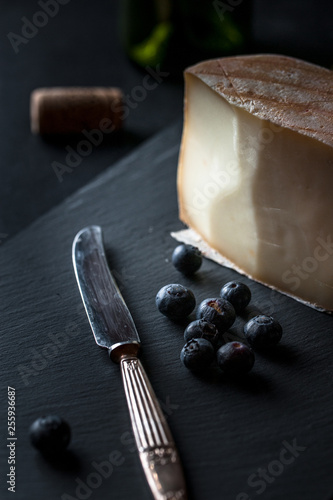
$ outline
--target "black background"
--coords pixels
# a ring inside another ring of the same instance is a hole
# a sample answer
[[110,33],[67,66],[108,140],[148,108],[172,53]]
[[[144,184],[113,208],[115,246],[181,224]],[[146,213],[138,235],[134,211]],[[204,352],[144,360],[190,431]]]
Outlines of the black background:
[[[166,320],[155,311],[154,296],[161,285],[181,279],[170,263],[170,256],[175,244],[168,233],[182,227],[178,220],[175,180],[182,116],[183,84],[175,75],[161,84],[128,115],[123,131],[104,142],[60,183],[51,168],[52,161],[64,161],[66,141],[46,141],[31,135],[29,127],[29,95],[35,87],[63,85],[118,85],[127,93],[140,84],[145,73],[128,61],[120,46],[117,28],[119,2],[72,0],[15,55],[7,37],[9,31],[20,33],[23,15],[30,19],[39,7],[36,1],[5,1],[1,2],[0,114],[0,232],[1,388],[1,475],[0,498],[35,499],[58,499],[65,493],[74,497],[78,479],[84,482],[95,469],[93,464],[109,460],[112,452],[125,461],[85,497],[93,499],[150,498],[130,436],[130,426],[117,366],[112,365],[104,352],[95,345],[78,293],[71,264],[71,245],[76,231],[93,222],[103,226],[109,260],[139,330],[143,346],[142,359],[167,416],[183,460],[191,499],[242,500],[240,494],[267,500],[293,499],[326,500],[331,499],[332,441],[332,319],[250,281],[254,303],[280,320],[286,333],[279,349],[269,358],[259,355],[254,373],[242,384],[227,383],[217,371],[199,379],[184,369],[179,362],[183,328]],[[297,56],[332,67],[332,4],[327,2],[269,2],[257,0],[254,4],[254,52],[272,51]],[[59,413],[71,423],[73,437],[69,452],[62,461],[53,463],[44,459],[29,445],[28,427],[34,419],[44,413]],[[7,492],[7,385],[17,388],[17,494]],[[219,291],[221,284],[239,275],[207,261],[194,280],[183,279],[200,300]],[[303,449],[259,495],[248,483],[250,475],[278,460],[282,449],[295,441]],[[34,375],[23,378],[22,366],[33,368]]]

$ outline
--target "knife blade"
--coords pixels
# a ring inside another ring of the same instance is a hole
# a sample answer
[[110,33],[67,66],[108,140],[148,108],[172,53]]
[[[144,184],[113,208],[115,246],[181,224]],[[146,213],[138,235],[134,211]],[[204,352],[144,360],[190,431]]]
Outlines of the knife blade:
[[74,270],[81,295],[94,337],[97,344],[102,347],[108,349],[111,360],[120,364],[124,388],[134,435],[142,466],[152,493],[155,500],[187,500],[186,487],[181,462],[174,441],[158,401],[138,356],[140,348],[140,339],[131,315],[109,268],[105,254],[102,236],[102,229],[98,226],[90,226],[79,231],[74,240],[72,250]]

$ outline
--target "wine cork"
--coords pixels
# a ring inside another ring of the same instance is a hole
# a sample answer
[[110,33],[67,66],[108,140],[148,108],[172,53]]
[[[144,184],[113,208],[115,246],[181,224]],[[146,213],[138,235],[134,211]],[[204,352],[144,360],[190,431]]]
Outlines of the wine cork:
[[30,106],[31,131],[36,134],[67,134],[80,133],[84,130],[98,129],[112,131],[120,128],[122,124],[123,110],[123,94],[121,89],[113,87],[56,87],[52,88],[42,88],[36,89],[31,93]]

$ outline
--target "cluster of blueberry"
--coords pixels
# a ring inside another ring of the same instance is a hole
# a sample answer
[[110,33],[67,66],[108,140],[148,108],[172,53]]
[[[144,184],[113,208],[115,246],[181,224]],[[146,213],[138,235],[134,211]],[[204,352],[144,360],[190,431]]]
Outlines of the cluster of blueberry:
[[[185,344],[181,351],[181,360],[187,368],[196,371],[204,369],[216,359],[218,365],[224,373],[234,376],[242,375],[250,371],[254,365],[255,357],[253,349],[264,349],[273,347],[280,341],[282,334],[282,328],[278,321],[270,316],[258,315],[250,319],[244,326],[244,334],[247,344],[241,341],[228,342],[221,345],[223,341],[222,336],[234,324],[237,314],[241,314],[250,302],[251,298],[251,292],[247,285],[238,281],[232,281],[225,284],[220,291],[220,297],[204,299],[199,305],[196,314],[197,319],[188,324],[184,333]],[[196,301],[192,291],[180,284],[169,284],[160,289],[156,297],[156,304],[160,312],[173,321],[181,321],[187,318],[195,309]],[[187,275],[193,274],[200,268],[202,259],[199,250],[193,246],[182,244],[175,249],[172,258],[172,262],[179,271]]]

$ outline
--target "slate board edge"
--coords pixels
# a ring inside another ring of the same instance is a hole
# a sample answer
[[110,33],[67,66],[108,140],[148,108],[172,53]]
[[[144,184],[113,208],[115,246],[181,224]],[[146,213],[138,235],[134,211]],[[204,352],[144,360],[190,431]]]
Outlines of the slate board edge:
[[[178,120],[160,132],[159,132],[136,148],[132,152],[125,156],[114,164],[108,167],[105,171],[98,175],[90,182],[76,191],[66,198],[60,203],[42,215],[17,234],[7,240],[4,241],[0,247],[0,254],[11,245],[15,245],[17,241],[32,229],[42,224],[44,220],[49,218],[51,214],[62,210],[60,209],[67,206],[70,208],[71,204],[81,195],[85,195],[104,183],[123,175],[126,171],[131,169],[138,156],[143,155],[147,152],[149,152],[152,146],[159,143],[163,137],[179,131],[179,143],[180,141],[182,123]],[[72,174],[75,175],[75,170]]]

